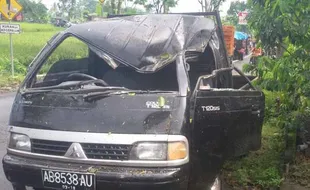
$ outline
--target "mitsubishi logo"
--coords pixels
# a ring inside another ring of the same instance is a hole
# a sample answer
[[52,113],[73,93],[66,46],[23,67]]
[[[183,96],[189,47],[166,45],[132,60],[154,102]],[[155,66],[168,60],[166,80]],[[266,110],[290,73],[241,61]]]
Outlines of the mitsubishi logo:
[[72,143],[72,144],[67,151],[65,155],[65,157],[67,157],[77,159],[85,159],[87,158],[83,150],[83,149],[79,143]]

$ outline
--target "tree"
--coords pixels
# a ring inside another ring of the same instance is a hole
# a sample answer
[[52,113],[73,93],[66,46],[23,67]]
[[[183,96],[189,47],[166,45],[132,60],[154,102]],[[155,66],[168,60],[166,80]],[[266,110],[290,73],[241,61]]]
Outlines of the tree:
[[176,6],[177,6],[178,0],[130,0],[133,1],[135,5],[136,4],[143,5],[148,12],[155,11],[157,13],[168,13],[170,9]]
[[227,11],[227,15],[225,20],[229,23],[235,26],[237,30],[245,32],[248,32],[248,27],[245,25],[239,25],[238,22],[238,13],[242,11],[246,11],[247,9],[247,4],[244,2],[237,1],[235,2],[231,2],[229,10]]
[[100,5],[99,1],[93,0],[78,0],[75,5],[75,8],[73,10],[73,17],[77,19],[78,20],[83,20],[87,18],[89,14],[96,13],[97,11],[97,3],[101,10],[102,9],[101,4]]
[[310,29],[310,20],[309,16],[310,8],[310,0],[249,0],[249,15],[248,22],[250,26],[255,32],[256,39],[259,40],[268,55],[268,51],[272,49],[276,49],[276,57],[272,59],[268,56],[262,57],[256,68],[260,79],[258,83],[260,87],[274,92],[280,92],[281,96],[279,99],[280,105],[277,114],[280,115],[277,122],[287,130],[290,130],[305,126],[301,118],[310,118],[310,114],[309,110],[310,104]]
[[85,10],[89,11],[90,13],[94,13],[96,10],[96,5],[98,1],[96,0],[81,0],[83,5],[85,8]]
[[274,47],[276,46],[283,47],[286,45],[283,43],[291,43],[297,46],[306,46],[306,49],[310,50],[310,27],[309,29],[310,21],[309,13],[310,11],[310,1],[306,0],[278,0],[270,1],[254,0],[250,0],[251,9],[250,10],[249,19],[250,26],[255,29],[256,35],[262,42],[266,47]]
[[220,5],[227,0],[198,0],[199,4],[200,3],[202,10],[202,12],[209,12],[217,10],[219,10]]
[[134,14],[143,13],[143,10],[138,9],[134,7],[125,7],[123,11],[125,15],[126,14]]
[[23,7],[23,11],[24,19],[27,20],[37,22],[46,22],[47,14],[48,9],[46,8],[44,4],[41,3],[41,1],[37,2],[32,1],[28,0],[19,0],[19,2]]
[[96,13],[98,16],[102,16],[103,10],[103,9],[102,5],[98,2],[96,6]]
[[62,14],[62,15],[64,18],[66,13],[67,17],[69,20],[73,18],[74,12],[76,9],[76,5],[77,1],[75,0],[59,0],[59,3],[57,4],[59,9]]

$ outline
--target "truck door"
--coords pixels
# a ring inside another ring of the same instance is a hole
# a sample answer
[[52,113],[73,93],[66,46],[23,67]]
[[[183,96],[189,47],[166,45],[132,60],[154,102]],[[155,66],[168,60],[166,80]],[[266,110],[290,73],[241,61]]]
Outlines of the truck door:
[[[251,83],[247,84],[247,85],[253,88],[247,90],[244,86],[238,89],[233,89],[233,80],[227,82],[228,79],[233,79],[231,72],[232,72],[233,68],[214,71],[212,75],[204,76],[200,77],[193,94],[194,108],[193,125],[193,150],[199,153],[200,158],[214,156],[221,158],[234,157],[244,155],[250,151],[254,151],[259,149],[261,145],[261,134],[264,117],[265,99],[263,92],[254,88]],[[243,76],[245,84],[250,81],[244,74]]]

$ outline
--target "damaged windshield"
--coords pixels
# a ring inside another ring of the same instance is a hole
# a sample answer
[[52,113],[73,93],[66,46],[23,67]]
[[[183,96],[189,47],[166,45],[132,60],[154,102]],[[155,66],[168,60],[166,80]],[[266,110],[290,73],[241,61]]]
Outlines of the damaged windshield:
[[70,87],[81,88],[92,87],[104,89],[108,87],[119,90],[132,90],[155,91],[179,91],[176,70],[176,64],[172,63],[153,73],[140,73],[132,68],[119,63],[108,57],[93,47],[89,47],[86,43],[72,36],[65,39],[47,58],[36,73],[30,82],[29,89],[73,89]]

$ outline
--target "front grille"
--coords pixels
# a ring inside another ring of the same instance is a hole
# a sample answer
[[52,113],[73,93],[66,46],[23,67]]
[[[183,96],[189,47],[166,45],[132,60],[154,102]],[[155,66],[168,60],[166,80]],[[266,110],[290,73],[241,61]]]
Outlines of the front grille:
[[[95,159],[118,160],[128,160],[129,158],[129,153],[131,149],[132,145],[115,145],[101,144],[85,143],[81,143],[81,145],[88,159]],[[64,156],[67,151],[71,145],[73,143],[69,142],[55,141],[45,140],[31,139],[31,152],[34,153],[50,155],[59,156]]]
[[131,146],[129,145],[116,145],[98,144],[85,143],[81,144],[86,155],[89,159],[98,159],[117,160],[128,160],[129,158],[129,151],[131,150]]
[[64,156],[66,152],[72,143],[68,142],[54,141],[42,140],[32,139],[31,142],[31,152],[34,153],[51,155],[60,156]]

